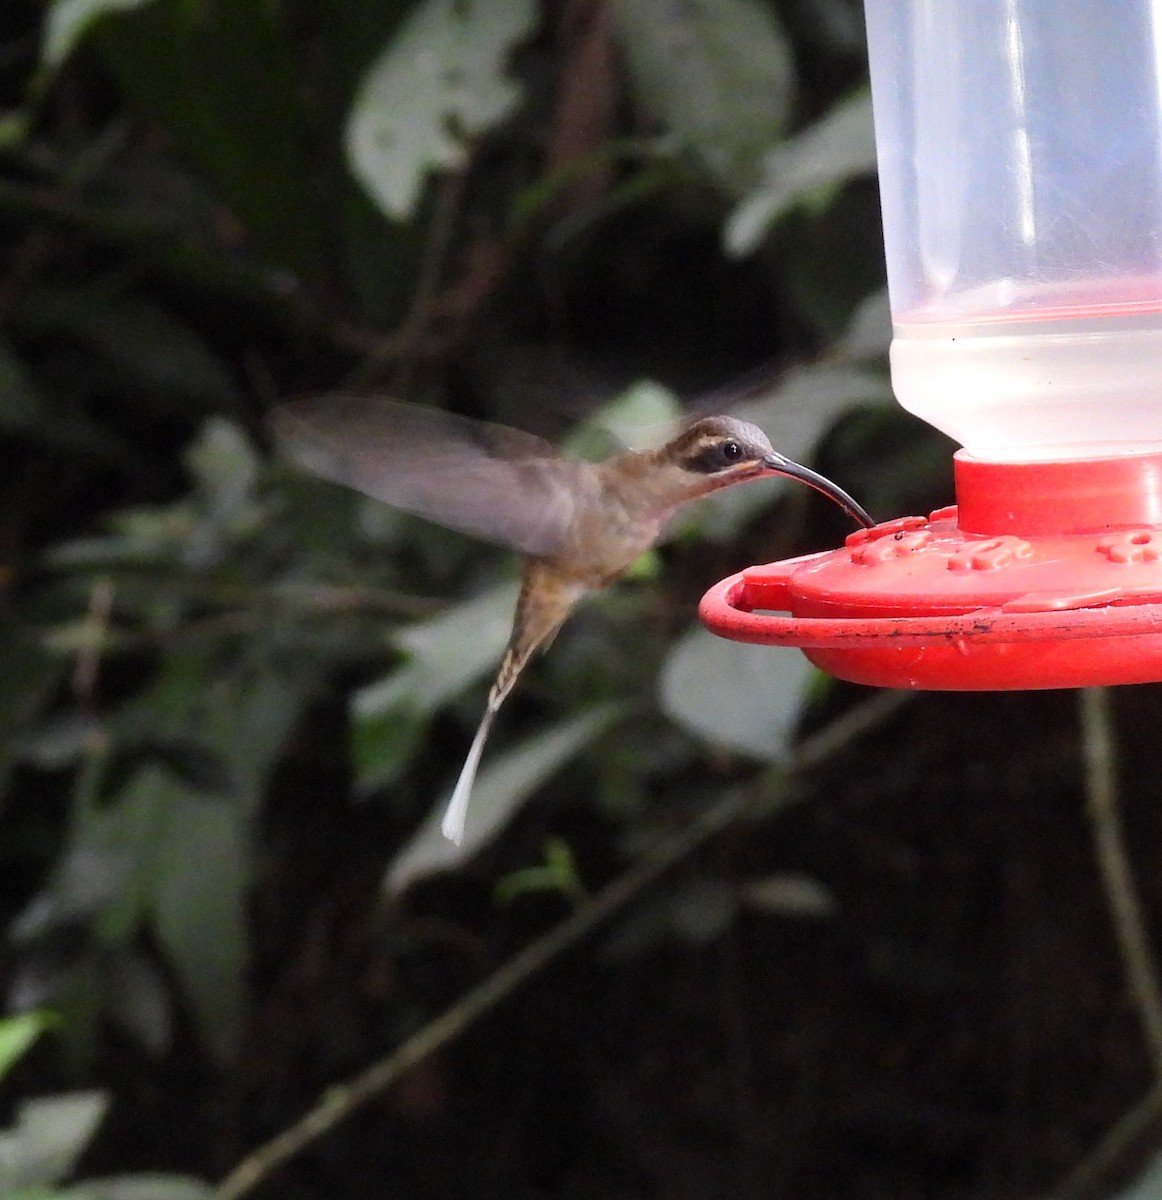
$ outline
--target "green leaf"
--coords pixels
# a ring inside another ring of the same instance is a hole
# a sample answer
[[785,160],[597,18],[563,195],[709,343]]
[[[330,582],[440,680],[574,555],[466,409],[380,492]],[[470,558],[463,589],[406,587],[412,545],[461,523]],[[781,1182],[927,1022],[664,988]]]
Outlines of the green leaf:
[[853,178],[875,174],[876,160],[870,94],[863,90],[836,105],[825,116],[789,140],[769,151],[763,160],[761,178],[730,215],[724,231],[726,251],[735,257],[754,252],[772,225],[788,211],[822,189],[835,188]]
[[887,355],[892,338],[892,323],[887,288],[880,288],[858,304],[842,336],[832,348],[832,354],[849,361],[862,361],[882,359]]
[[647,379],[632,384],[619,395],[593,413],[565,441],[565,450],[582,457],[597,458],[621,451],[627,447],[637,448],[660,444],[673,434],[683,415],[681,403],[675,393],[662,385]]
[[[409,658],[409,665],[413,667],[405,694],[422,711],[433,711],[498,662],[510,633],[517,590],[512,583],[503,583],[447,609],[431,620],[414,624],[392,633],[392,640]],[[373,692],[376,702],[383,703],[390,690],[384,680],[383,691],[374,692],[375,685],[358,693],[356,704],[360,706],[373,703]]]
[[413,217],[425,178],[429,171],[456,168],[464,163],[471,140],[511,114],[522,96],[519,86],[504,75],[506,60],[514,46],[531,35],[538,10],[532,0],[507,0],[500,4],[486,0],[424,0],[391,40],[364,79],[348,119],[345,142],[350,169],[385,215],[400,221]]
[[749,908],[795,919],[820,919],[833,916],[840,907],[834,892],[812,876],[800,873],[785,872],[778,874],[746,880],[740,887],[740,901]]
[[350,745],[357,790],[363,794],[391,785],[407,767],[428,723],[428,714],[415,711],[402,699],[395,707],[353,713]]
[[[144,915],[152,868],[151,855],[164,824],[170,784],[168,774],[153,766],[136,771],[111,801],[97,806],[91,796],[73,824],[68,851],[60,861],[48,897],[60,922],[72,917],[84,917],[93,922],[103,942],[116,947],[136,935]],[[80,773],[78,787],[87,785],[86,772]]]
[[584,900],[586,894],[572,853],[568,845],[562,839],[554,837],[546,841],[543,863],[512,872],[503,877],[496,886],[494,894],[498,904],[510,904],[518,896],[531,893],[555,892],[576,901]]
[[0,338],[0,429],[7,431],[20,431],[34,429],[48,418],[48,407],[36,390],[23,362],[6,340]]
[[[92,39],[102,58],[142,114],[165,130],[176,147],[210,178],[233,213],[278,264],[315,279],[328,255],[326,214],[319,203],[320,162],[327,156],[309,142],[318,117],[308,106],[307,68],[289,31],[288,6],[259,0],[157,0],[101,22]],[[284,273],[276,282],[285,293],[294,283]]]
[[286,659],[279,637],[273,635],[268,645],[256,644],[261,660],[220,681],[211,696],[210,710],[205,719],[206,744],[229,765],[234,783],[233,802],[245,818],[254,818],[272,770],[329,663],[326,657],[311,656]]
[[[121,510],[107,519],[112,532],[107,535],[82,538],[52,546],[44,556],[48,565],[59,568],[78,567],[101,569],[118,565],[135,566],[151,563],[176,564],[198,525],[197,514],[190,503],[182,501],[171,506]],[[59,652],[74,652],[73,638],[78,635],[67,625],[60,628],[61,636],[54,639],[54,648]],[[91,623],[82,619],[71,624],[82,627]]]
[[23,319],[39,331],[67,333],[119,370],[125,380],[145,392],[195,400],[209,407],[231,407],[239,396],[229,372],[197,332],[152,301],[128,295],[108,296],[95,289],[84,291],[51,290],[46,288],[31,293],[24,302]]
[[0,337],[0,431],[23,434],[68,453],[90,455],[114,461],[127,462],[130,458],[127,444],[100,427],[98,422],[78,411],[71,411],[61,404],[49,404],[37,389],[24,362],[8,342]]
[[174,1004],[168,982],[154,959],[130,943],[103,954],[100,966],[108,1017],[138,1045],[155,1057],[163,1056],[173,1042]]
[[[270,770],[317,679],[318,662],[281,662],[277,637],[266,645],[260,637],[251,647],[259,660],[225,671],[212,652],[171,653],[154,687],[121,709],[107,731],[115,746],[137,746],[144,760],[113,799],[83,813],[64,863],[71,865],[54,888],[55,909],[64,916],[70,894],[74,911],[80,903],[111,949],[131,940],[145,923],[150,924],[179,981],[204,1039],[220,1062],[228,1060],[236,1047],[245,997],[245,970],[249,953],[244,900],[252,875],[249,827]],[[202,785],[167,765],[183,757],[194,762],[199,755],[224,767],[218,774],[199,769]]]
[[1141,1171],[1137,1178],[1131,1186],[1117,1193],[1116,1200],[1162,1200],[1162,1152],[1154,1152],[1149,1162]]
[[365,793],[388,785],[403,770],[431,714],[485,674],[496,670],[513,624],[515,589],[508,582],[450,607],[437,616],[393,632],[391,639],[408,658],[400,667],[354,693],[351,703],[352,757],[358,790]]
[[759,159],[783,135],[795,87],[793,61],[787,40],[770,7],[747,0],[615,0],[612,6],[618,43],[624,53],[638,101],[671,133],[693,151],[724,188],[737,194],[753,186],[759,176]]
[[221,525],[237,520],[251,508],[253,491],[259,474],[259,460],[245,433],[235,424],[221,417],[208,419],[184,456],[214,522]]
[[1141,1169],[1137,1177],[1129,1187],[1117,1192],[1116,1200],[1162,1200],[1162,1152],[1154,1152],[1149,1162]]
[[640,555],[628,569],[622,577],[627,580],[653,580],[660,579],[663,574],[663,567],[662,558],[654,548]]
[[229,1062],[237,1049],[245,998],[244,979],[248,956],[245,901],[249,872],[249,845],[238,814],[226,803],[212,800],[170,780],[165,788],[166,818],[164,828],[154,848],[149,901],[158,938],[181,983],[205,1041],[220,1062]]
[[646,379],[631,385],[612,401],[602,406],[593,417],[624,444],[631,446],[640,444],[639,440],[645,431],[667,430],[666,436],[670,436],[675,425],[681,421],[684,415],[682,403],[674,392],[652,380]]
[[3,664],[4,687],[0,689],[0,798],[6,792],[10,770],[23,751],[26,738],[33,738],[45,728],[36,724],[37,715],[45,709],[66,665],[48,652],[40,640],[10,624],[0,629],[0,660]]
[[[193,496],[171,504],[122,510],[107,518],[112,534],[58,544],[45,555],[51,566],[96,568],[123,565],[131,567],[153,562],[174,566],[180,563],[199,571],[220,560],[260,529],[265,512],[255,493],[260,467],[258,457],[243,430],[223,417],[209,418],[183,457],[196,482]],[[72,647],[70,639],[76,635],[66,627],[58,630],[55,645],[58,651]]]
[[31,1100],[20,1105],[15,1128],[0,1133],[0,1196],[10,1196],[19,1189],[55,1183],[70,1173],[91,1140],[108,1106],[108,1097],[104,1092],[88,1091]]
[[30,117],[28,112],[24,110],[14,110],[6,112],[0,112],[0,150],[10,150],[26,138],[30,123]]
[[50,71],[55,71],[97,20],[108,13],[130,11],[152,0],[53,0],[46,14],[41,53],[42,66]]
[[430,715],[480,677],[496,669],[510,633],[517,591],[511,584],[501,585],[445,610],[436,617],[392,632],[392,641],[406,656],[406,662],[378,681],[355,692],[351,700],[352,750],[358,788],[364,792],[385,785],[395,778]]
[[39,1037],[41,1033],[59,1023],[59,1018],[49,1012],[37,1011],[17,1015],[0,1019],[0,1080],[4,1077],[15,1063],[23,1056]]
[[399,894],[416,880],[437,871],[450,870],[469,860],[502,829],[535,790],[618,717],[620,705],[601,705],[525,740],[487,763],[477,777],[469,807],[462,844],[456,845],[441,834],[440,823],[446,796],[434,806],[420,829],[389,865],[384,886],[389,894]]
[[188,1176],[145,1173],[89,1180],[56,1193],[50,1200],[211,1200],[215,1189],[208,1184]]
[[699,627],[693,627],[671,649],[664,664],[660,682],[660,702],[667,715],[694,734],[717,745],[727,747],[764,761],[778,763],[787,760],[809,679],[814,669],[800,652],[753,646],[720,638]]
[[638,906],[615,930],[602,947],[602,957],[614,960],[636,957],[673,942],[707,945],[721,938],[735,922],[739,907],[736,890],[730,882],[720,879],[695,878],[670,887],[662,894]]

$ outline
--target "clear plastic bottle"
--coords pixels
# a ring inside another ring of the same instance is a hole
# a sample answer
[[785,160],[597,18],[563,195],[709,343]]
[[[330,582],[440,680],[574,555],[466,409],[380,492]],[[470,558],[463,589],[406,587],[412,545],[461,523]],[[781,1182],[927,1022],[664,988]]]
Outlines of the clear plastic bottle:
[[900,403],[980,456],[1000,461],[1087,457],[1162,449],[1162,5],[1150,0],[865,0],[894,338],[892,349],[893,384]]

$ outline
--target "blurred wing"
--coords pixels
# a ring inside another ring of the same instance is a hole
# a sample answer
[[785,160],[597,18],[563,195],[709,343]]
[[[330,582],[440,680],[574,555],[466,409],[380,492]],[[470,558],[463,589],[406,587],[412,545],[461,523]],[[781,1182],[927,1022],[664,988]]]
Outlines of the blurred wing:
[[275,411],[272,420],[277,445],[287,456],[312,473],[441,524],[535,555],[554,555],[564,544],[574,519],[574,488],[585,485],[586,463],[562,458],[547,441],[503,426],[473,421],[437,410],[354,395],[327,395],[290,403]]

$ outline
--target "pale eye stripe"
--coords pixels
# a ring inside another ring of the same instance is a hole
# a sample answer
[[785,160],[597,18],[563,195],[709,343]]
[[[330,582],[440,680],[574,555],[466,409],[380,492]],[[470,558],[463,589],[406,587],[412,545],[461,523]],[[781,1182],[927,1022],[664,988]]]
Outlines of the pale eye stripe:
[[683,448],[683,453],[696,457],[707,451],[715,449],[722,443],[723,439],[717,435],[707,435],[703,434]]

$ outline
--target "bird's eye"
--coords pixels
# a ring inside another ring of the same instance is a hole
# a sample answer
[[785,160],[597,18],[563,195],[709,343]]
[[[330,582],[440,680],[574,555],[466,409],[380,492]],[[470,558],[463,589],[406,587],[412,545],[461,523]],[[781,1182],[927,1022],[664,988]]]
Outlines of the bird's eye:
[[737,462],[744,457],[744,453],[743,449],[739,443],[735,441],[725,441],[721,447],[721,452],[724,459],[728,462]]

